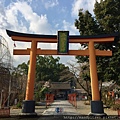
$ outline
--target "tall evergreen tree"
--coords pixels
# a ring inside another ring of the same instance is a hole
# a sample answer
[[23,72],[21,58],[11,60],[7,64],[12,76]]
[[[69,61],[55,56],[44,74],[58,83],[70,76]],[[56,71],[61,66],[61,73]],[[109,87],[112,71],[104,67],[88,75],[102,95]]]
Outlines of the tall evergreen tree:
[[51,56],[43,56],[45,57],[41,56],[37,56],[36,71],[36,80],[39,81],[47,81],[49,80],[53,82],[58,82],[60,79],[60,75],[61,77],[60,73],[64,70],[68,68],[68,66],[67,68],[64,64],[60,63],[59,62],[60,58],[59,57],[55,58],[54,58]]
[[[95,5],[94,6],[94,17],[87,11],[83,12],[80,8],[79,14],[79,18],[75,20],[75,25],[78,30],[79,28],[80,35],[91,35],[106,34],[110,34],[114,32],[119,32],[120,30],[120,1],[118,0],[101,0],[100,3],[96,1]],[[112,57],[97,57],[97,62],[98,74],[99,80],[106,81],[108,81],[113,80],[120,84],[120,73],[119,75],[120,66],[118,66],[120,63],[120,42],[119,38],[116,38],[114,42],[110,43],[101,44],[97,44],[95,45],[96,49],[105,50],[112,50],[113,52],[113,53]],[[77,56],[78,61],[81,62],[88,61],[88,57],[81,57]],[[88,47],[86,46],[88,45],[84,44],[82,46],[84,49]]]

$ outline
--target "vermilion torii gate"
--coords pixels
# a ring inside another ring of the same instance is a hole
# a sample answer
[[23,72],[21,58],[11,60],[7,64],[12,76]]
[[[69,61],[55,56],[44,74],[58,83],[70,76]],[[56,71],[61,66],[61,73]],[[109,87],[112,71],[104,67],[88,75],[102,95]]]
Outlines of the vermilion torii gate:
[[65,54],[59,54],[57,50],[41,49],[36,47],[38,42],[49,43],[58,43],[57,35],[47,35],[31,34],[21,33],[8,30],[6,30],[7,34],[11,37],[13,41],[30,42],[31,42],[31,48],[24,49],[20,50],[21,49],[15,49],[13,52],[14,55],[30,55],[30,61],[28,75],[28,79],[27,84],[25,101],[23,103],[23,113],[35,113],[35,101],[33,100],[34,92],[35,73],[36,61],[36,56],[39,55],[72,55],[89,56],[90,71],[91,83],[92,98],[91,105],[91,114],[99,114],[103,115],[104,113],[103,104],[101,100],[100,102],[100,97],[98,80],[96,62],[96,56],[112,56],[112,51],[100,50],[95,49],[94,47],[94,43],[99,43],[110,42],[114,41],[114,38],[118,35],[114,34],[105,35],[91,36],[87,36],[73,35],[68,36],[69,40],[69,43],[88,43],[88,49],[84,50],[67,50],[69,51]]

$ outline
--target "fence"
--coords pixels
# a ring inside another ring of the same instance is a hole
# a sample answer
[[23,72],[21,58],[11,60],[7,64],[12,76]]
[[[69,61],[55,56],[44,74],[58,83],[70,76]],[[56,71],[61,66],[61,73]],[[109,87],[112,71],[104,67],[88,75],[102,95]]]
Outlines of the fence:
[[46,94],[46,109],[47,107],[47,106],[51,104],[53,101],[54,103],[54,94]]
[[[119,100],[115,100],[115,104],[120,104],[120,100],[118,99]],[[120,117],[120,108],[116,111],[118,112],[118,116]]]
[[10,117],[10,108],[8,107],[6,108],[1,108],[0,111],[0,117]]
[[74,93],[70,94],[68,94],[68,99],[71,104],[77,108],[77,107],[76,94]]

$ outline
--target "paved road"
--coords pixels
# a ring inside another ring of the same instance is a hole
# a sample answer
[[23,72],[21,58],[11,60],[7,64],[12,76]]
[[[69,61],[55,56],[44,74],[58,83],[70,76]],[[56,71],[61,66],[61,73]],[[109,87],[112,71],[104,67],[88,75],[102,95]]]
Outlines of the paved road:
[[49,109],[45,110],[42,114],[43,115],[78,115],[77,110],[76,111],[75,107],[71,106],[73,105],[71,104],[66,100],[57,100],[55,101],[51,104],[51,105]]

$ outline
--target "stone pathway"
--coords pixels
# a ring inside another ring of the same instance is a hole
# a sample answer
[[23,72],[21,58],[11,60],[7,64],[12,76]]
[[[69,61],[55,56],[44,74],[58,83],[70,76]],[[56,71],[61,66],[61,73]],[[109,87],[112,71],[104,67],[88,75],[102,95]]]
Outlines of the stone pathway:
[[44,115],[78,115],[77,110],[76,111],[75,107],[71,106],[73,105],[71,104],[66,100],[57,100],[55,101],[51,104],[50,108],[49,108],[42,113]]

